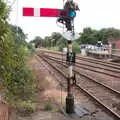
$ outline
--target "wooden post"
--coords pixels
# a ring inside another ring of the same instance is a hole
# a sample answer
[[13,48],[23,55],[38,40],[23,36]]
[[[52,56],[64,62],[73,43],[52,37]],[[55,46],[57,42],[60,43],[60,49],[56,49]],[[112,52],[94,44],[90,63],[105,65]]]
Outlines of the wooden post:
[[9,109],[8,105],[4,104],[3,101],[2,97],[0,95],[0,120],[9,120],[9,117],[8,113]]

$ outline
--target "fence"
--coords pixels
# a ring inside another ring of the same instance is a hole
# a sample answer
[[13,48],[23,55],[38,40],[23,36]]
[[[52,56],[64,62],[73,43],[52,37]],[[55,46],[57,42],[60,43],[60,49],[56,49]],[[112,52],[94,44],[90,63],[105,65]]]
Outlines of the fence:
[[9,109],[8,105],[1,103],[0,104],[0,120],[9,120]]

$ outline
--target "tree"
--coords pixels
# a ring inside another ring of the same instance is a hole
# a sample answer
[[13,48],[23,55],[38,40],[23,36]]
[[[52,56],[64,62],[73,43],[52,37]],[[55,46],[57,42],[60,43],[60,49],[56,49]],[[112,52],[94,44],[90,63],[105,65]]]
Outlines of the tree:
[[1,1],[0,2],[0,38],[1,42],[4,36],[5,37],[6,32],[7,34],[8,28],[7,30],[8,26],[7,28],[8,25],[7,23],[8,13],[8,9],[5,3]]
[[24,33],[22,29],[19,27],[11,25],[9,25],[11,32],[12,35],[14,40],[15,44],[20,45],[26,46],[27,44],[27,42],[25,40],[27,37]]
[[[49,47],[51,43],[51,46],[55,46],[58,47],[58,48],[61,52],[63,48],[66,47],[67,47],[67,39],[66,41],[64,37],[63,39],[63,37],[60,33],[54,32],[50,35],[52,36],[47,37],[47,40],[49,44]],[[45,38],[46,38],[46,37],[45,36]]]
[[96,38],[97,32],[96,30],[92,30],[91,28],[84,28],[83,31],[83,33],[80,33],[80,38],[76,41],[80,44],[95,44],[97,40]]
[[107,44],[109,39],[114,38],[120,38],[120,30],[113,28],[108,28],[104,29],[106,28],[99,30],[94,30],[90,28],[84,28],[83,32],[81,33],[80,34],[80,38],[76,41],[80,44],[92,44],[94,45],[98,42],[96,41],[101,41],[104,43],[102,44]]
[[120,30],[113,28],[108,28],[106,29],[101,29],[99,32],[100,36],[100,40],[103,41],[104,44],[107,44],[109,39],[114,38],[120,38]]
[[[8,14],[8,10],[7,6],[4,2],[0,1],[0,78],[2,81],[4,88],[6,91],[6,99],[7,99],[9,103],[13,103],[13,105],[17,104],[18,101],[25,101],[32,100],[35,92],[35,81],[30,71],[26,66],[26,62],[25,45],[26,44],[25,40],[25,36],[21,28],[18,28],[18,32],[17,30],[16,32],[16,27],[14,26],[9,25],[7,21]],[[16,36],[17,31],[18,33]]]
[[57,43],[61,37],[61,34],[56,32],[53,32],[51,36],[51,37],[53,41],[53,46],[56,46]]
[[49,47],[47,48],[52,47],[52,40],[51,36],[46,36],[44,39],[45,47]]
[[33,43],[34,43],[35,47],[36,48],[44,46],[45,43],[44,42],[42,38],[38,36],[37,36],[30,42]]

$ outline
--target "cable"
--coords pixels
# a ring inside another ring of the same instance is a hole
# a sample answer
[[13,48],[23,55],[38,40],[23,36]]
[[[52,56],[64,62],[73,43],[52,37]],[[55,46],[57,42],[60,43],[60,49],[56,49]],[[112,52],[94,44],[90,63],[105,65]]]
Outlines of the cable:
[[18,35],[18,22],[19,16],[18,15],[19,9],[18,4],[18,0],[14,0],[17,1],[16,6],[17,10],[15,11],[17,12],[16,16],[16,20],[17,32],[17,37]]
[[[14,4],[15,4],[16,0],[13,0],[13,1],[9,6],[8,8],[11,9]],[[9,2],[10,4],[9,0],[6,0],[7,5]]]
[[61,28],[64,28],[62,26],[58,25],[58,21],[59,17],[56,21],[57,26]]
[[10,6],[11,9],[12,7],[15,3],[17,0],[14,0]]
[[63,0],[63,7],[64,9],[64,4],[65,0]]

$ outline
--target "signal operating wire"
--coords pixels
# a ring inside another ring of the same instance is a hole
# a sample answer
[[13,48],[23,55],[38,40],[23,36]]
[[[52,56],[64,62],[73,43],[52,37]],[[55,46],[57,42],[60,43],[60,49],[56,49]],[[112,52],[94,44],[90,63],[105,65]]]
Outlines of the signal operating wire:
[[19,27],[18,23],[19,17],[18,13],[19,11],[18,0],[15,1],[17,1],[16,6],[17,10],[16,11],[16,21],[17,33],[17,40],[18,38],[18,25]]
[[14,0],[10,6],[10,8],[14,5],[17,0]]
[[[17,0],[13,0],[13,1],[9,6],[8,8],[11,9],[13,5],[14,5]],[[6,0],[7,5],[9,2],[9,0]]]
[[64,4],[65,0],[63,0],[63,7],[64,9]]

